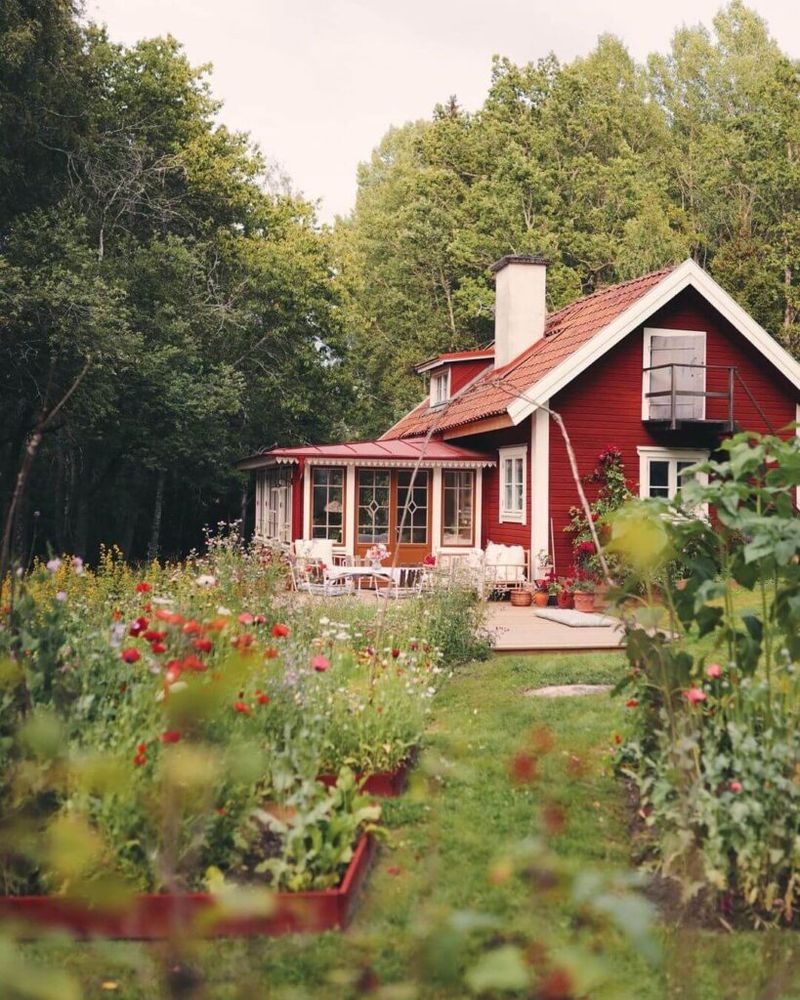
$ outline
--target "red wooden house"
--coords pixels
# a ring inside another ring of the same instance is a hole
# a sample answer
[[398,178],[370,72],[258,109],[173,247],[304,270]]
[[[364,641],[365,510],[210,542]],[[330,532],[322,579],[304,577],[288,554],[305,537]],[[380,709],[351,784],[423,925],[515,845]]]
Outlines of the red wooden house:
[[786,427],[799,418],[800,365],[692,260],[607,288],[546,315],[546,261],[540,257],[506,256],[492,267],[497,282],[494,348],[441,355],[418,366],[429,378],[429,396],[376,441],[293,448],[274,448],[244,460],[239,467],[256,470],[256,535],[265,539],[328,538],[341,554],[360,555],[374,542],[384,542],[401,563],[418,563],[428,553],[457,553],[495,543],[519,545],[533,553],[549,551],[559,573],[568,573],[572,562],[569,539],[563,530],[577,498],[562,438],[542,404],[562,415],[583,473],[593,470],[599,452],[611,444],[620,446],[630,486],[642,496],[669,497],[677,490],[682,469],[713,451],[723,437],[738,429],[795,433]]

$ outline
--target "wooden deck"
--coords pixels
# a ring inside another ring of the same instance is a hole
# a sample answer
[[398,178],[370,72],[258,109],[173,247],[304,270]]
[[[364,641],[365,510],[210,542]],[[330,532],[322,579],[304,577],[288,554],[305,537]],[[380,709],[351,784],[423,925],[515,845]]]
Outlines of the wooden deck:
[[532,608],[515,607],[505,602],[488,602],[487,628],[495,639],[495,653],[530,653],[544,651],[562,651],[601,650],[621,648],[624,642],[621,628],[600,626],[596,627],[572,627],[536,617]]

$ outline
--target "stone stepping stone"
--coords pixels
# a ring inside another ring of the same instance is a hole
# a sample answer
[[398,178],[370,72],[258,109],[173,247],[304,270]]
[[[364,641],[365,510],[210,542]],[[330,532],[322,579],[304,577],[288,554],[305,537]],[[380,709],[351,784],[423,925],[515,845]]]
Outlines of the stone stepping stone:
[[585,696],[595,694],[606,693],[612,690],[613,686],[606,684],[573,684],[569,685],[559,685],[528,689],[524,691],[525,696],[549,698]]

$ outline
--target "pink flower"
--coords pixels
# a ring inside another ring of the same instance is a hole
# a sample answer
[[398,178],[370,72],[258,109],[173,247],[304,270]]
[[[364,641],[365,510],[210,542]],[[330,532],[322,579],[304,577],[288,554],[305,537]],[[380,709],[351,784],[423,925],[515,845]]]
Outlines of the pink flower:
[[312,659],[311,664],[315,671],[320,672],[324,672],[328,670],[330,666],[330,661],[325,657],[321,655],[317,655]]
[[240,624],[247,625],[253,624],[254,620],[254,616],[248,612],[243,612],[238,616],[238,620]]
[[717,679],[721,677],[722,673],[722,668],[719,664],[715,663],[710,663],[706,668],[705,672],[707,677],[711,679]]
[[738,793],[742,791],[743,785],[738,781],[734,780],[729,783],[729,787],[730,791],[734,793]]
[[683,692],[683,695],[690,703],[695,704],[702,702],[706,700],[706,693],[695,687]]

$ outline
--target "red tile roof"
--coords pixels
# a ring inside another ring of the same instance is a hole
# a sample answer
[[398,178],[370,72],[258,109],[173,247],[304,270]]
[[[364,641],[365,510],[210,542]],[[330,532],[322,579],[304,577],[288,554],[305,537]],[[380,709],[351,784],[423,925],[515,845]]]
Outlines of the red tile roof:
[[249,457],[239,463],[239,468],[253,468],[274,461],[291,463],[303,459],[330,461],[361,461],[394,463],[398,462],[415,463],[424,451],[424,462],[450,462],[459,463],[468,462],[483,465],[494,464],[494,459],[490,456],[443,441],[434,437],[426,444],[424,438],[356,442],[340,444],[294,447],[276,447]]
[[437,432],[503,413],[518,394],[530,388],[661,281],[673,268],[666,268],[641,277],[602,289],[561,309],[547,317],[544,336],[519,357],[501,369],[490,368],[441,410],[431,410],[427,398],[386,432],[382,441],[424,434],[435,424]]
[[489,348],[442,353],[416,366],[416,371],[420,372],[429,370],[442,364],[465,361],[484,360],[491,360],[494,356],[494,348],[491,346]]

